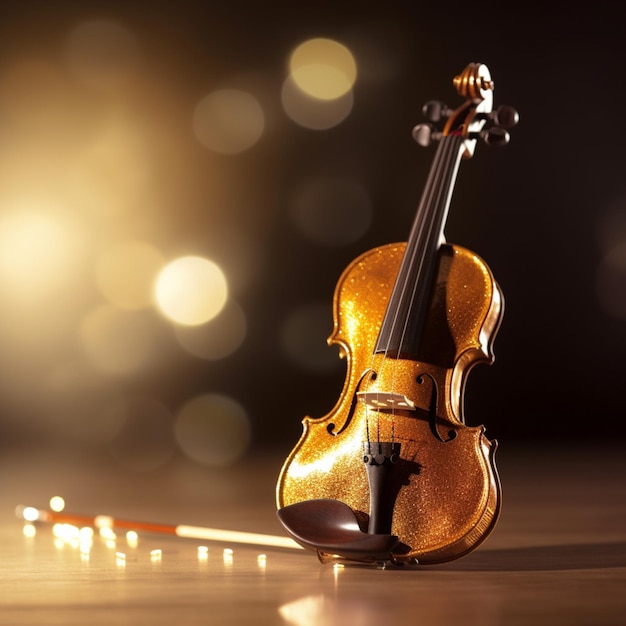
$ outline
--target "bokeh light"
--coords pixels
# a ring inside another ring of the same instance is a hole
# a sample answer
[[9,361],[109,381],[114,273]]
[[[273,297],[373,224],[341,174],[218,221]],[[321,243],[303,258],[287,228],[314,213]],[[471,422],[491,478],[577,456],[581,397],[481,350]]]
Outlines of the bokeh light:
[[293,209],[293,217],[298,227],[304,235],[319,244],[338,247],[352,243],[364,235],[371,223],[373,211],[371,201],[363,186],[349,179],[337,178],[311,180],[301,185],[294,194]]
[[94,20],[81,23],[70,33],[66,43],[66,55],[69,67],[80,81],[89,86],[104,89],[119,87],[125,84],[140,66],[141,56],[138,41],[127,27],[117,22],[106,20]]
[[215,152],[230,155],[242,152],[250,148],[259,140],[263,133],[265,125],[265,118],[263,110],[257,99],[247,92],[237,89],[220,89],[209,94],[198,102],[193,113],[192,125],[195,136],[205,147]]
[[346,119],[352,110],[354,102],[353,92],[349,91],[345,94],[333,100],[323,100],[312,97],[298,88],[290,75],[284,81],[281,92],[281,102],[284,110],[291,120],[302,127],[313,130],[328,130],[338,125]]
[[154,337],[155,333],[154,322],[147,313],[124,311],[110,305],[103,305],[91,311],[83,320],[80,326],[79,333],[84,351],[94,365],[103,372],[110,374],[123,375],[135,372],[146,364],[155,342]]
[[357,67],[354,57],[348,48],[335,40],[324,38],[314,38],[301,43],[292,53],[289,60],[290,75],[297,86],[308,95],[323,100],[332,100],[343,96],[352,89],[357,75]]
[[78,254],[81,248],[77,232],[72,226],[56,217],[34,210],[25,209],[7,213],[0,218],[0,281],[3,291],[31,299],[35,299],[56,289],[66,282],[76,268]]
[[174,429],[176,441],[186,456],[203,465],[214,467],[229,465],[244,454],[248,447],[251,439],[251,426],[249,418],[241,405],[231,398],[220,394],[205,394],[193,398],[181,407],[177,414]]
[[326,341],[333,328],[332,313],[329,303],[318,303],[314,302],[295,309],[284,321],[280,330],[280,343],[283,350],[289,359],[301,366],[302,368],[314,373],[325,373],[335,370],[340,364],[337,350],[329,347]]
[[219,314],[206,324],[195,326],[189,326],[175,325],[175,335],[179,343],[188,353],[205,360],[217,360],[225,358],[235,352],[244,341],[247,329],[246,317],[240,305],[231,298]]
[[96,260],[96,280],[101,291],[110,303],[123,309],[139,309],[151,306],[153,302],[153,287],[156,277],[164,262],[162,254],[152,245],[141,241],[124,241],[112,245],[102,252]]
[[205,323],[218,315],[227,301],[228,289],[226,278],[218,265],[207,259],[195,256],[189,256],[176,259],[164,267],[159,274],[156,282],[155,295],[157,304],[161,312],[172,321],[178,324],[194,326]]
[[65,507],[65,501],[63,497],[59,496],[54,496],[50,498],[49,503],[50,509],[53,511],[58,512],[62,511]]

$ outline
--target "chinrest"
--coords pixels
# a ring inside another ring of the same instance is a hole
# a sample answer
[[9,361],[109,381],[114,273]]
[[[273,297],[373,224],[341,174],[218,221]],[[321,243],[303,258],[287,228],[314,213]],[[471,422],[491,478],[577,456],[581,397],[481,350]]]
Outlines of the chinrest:
[[388,560],[392,558],[392,552],[400,543],[397,536],[389,534],[369,534],[361,530],[356,516],[353,510],[343,502],[332,499],[313,499],[285,506],[277,511],[278,518],[287,533],[298,543],[307,548],[315,550],[319,553],[331,554],[354,560],[367,562]]

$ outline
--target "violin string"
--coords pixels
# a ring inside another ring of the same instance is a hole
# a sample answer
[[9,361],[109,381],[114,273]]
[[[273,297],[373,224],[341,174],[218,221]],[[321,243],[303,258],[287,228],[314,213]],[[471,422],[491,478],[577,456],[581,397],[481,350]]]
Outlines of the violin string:
[[[460,149],[462,138],[459,134],[443,137],[441,141],[445,141],[445,148],[442,152],[443,167],[439,166],[437,170],[438,180],[432,191],[430,201],[425,208],[423,219],[423,226],[419,241],[428,242],[437,235],[441,238],[451,191],[451,182],[454,178],[460,156]],[[414,309],[415,302],[419,283],[427,277],[428,273],[425,269],[428,262],[428,254],[429,250],[427,245],[415,248],[412,257],[411,264],[415,264],[415,256],[420,255],[418,268],[411,285],[408,285],[411,290],[409,311]],[[404,344],[409,325],[410,315],[405,315],[400,341],[400,345]],[[421,302],[417,308],[425,306],[427,302]],[[407,286],[409,278],[407,276],[403,289]],[[436,250],[441,242],[436,241]],[[434,232],[439,227],[440,233]],[[427,235],[423,235],[427,229]],[[431,295],[423,293],[419,295]]]
[[[404,343],[408,331],[409,317],[408,313],[414,306],[418,286],[423,277],[429,249],[427,243],[433,236],[433,229],[444,224],[451,191],[450,184],[456,174],[461,155],[460,148],[463,139],[459,134],[444,136],[439,144],[420,204],[409,235],[409,242],[402,261],[402,275],[398,277],[400,283],[394,286],[394,290],[400,288],[400,296],[397,302],[404,302],[407,294],[410,290],[409,306],[405,316],[396,358],[400,357],[400,349]],[[388,362],[391,348],[391,342],[399,323],[400,307],[397,305],[381,360],[379,380],[382,376],[383,370]],[[370,407],[366,405],[366,438],[370,442]],[[395,407],[391,408],[391,441],[395,442]],[[376,429],[377,441],[380,442],[381,423],[380,412],[376,410]],[[391,394],[395,391],[396,377],[396,368],[392,363]],[[375,353],[373,353],[371,371],[374,372]],[[413,274],[407,268],[418,268]],[[419,256],[419,263],[415,262]]]
[[[405,251],[401,268],[407,268],[407,259],[410,259],[409,267],[413,266],[418,252],[415,242],[423,240],[426,218],[424,214],[432,205],[434,192],[439,186],[438,181],[442,169],[441,162],[447,160],[445,157],[447,145],[442,139],[443,145],[439,145],[435,156],[433,165],[429,173],[424,194],[418,207],[418,211],[413,223],[409,237],[409,246]],[[400,309],[398,305],[395,311],[387,341],[381,360],[380,372],[381,376],[388,361],[393,336],[399,320]],[[400,302],[404,300],[404,295],[407,291],[410,278],[409,272],[405,270],[402,276],[398,276],[400,282]],[[392,442],[395,442],[395,407],[392,406],[391,416]],[[391,394],[395,389],[396,368],[392,363]],[[418,272],[418,277],[421,273],[425,254],[423,251]],[[377,411],[377,431],[380,432],[380,415]],[[406,331],[406,319],[402,337]],[[378,442],[381,437],[378,433]],[[393,288],[397,289],[398,285]]]
[[[424,227],[422,231],[428,230],[426,235],[420,234],[420,241],[425,242],[431,241],[435,235],[441,237],[447,205],[451,190],[450,183],[454,176],[456,169],[460,155],[460,146],[462,138],[456,134],[442,139],[445,143],[445,149],[442,154],[443,167],[439,167],[436,173],[440,175],[434,188],[428,209],[423,217]],[[417,292],[418,285],[425,275],[425,269],[428,259],[429,248],[423,245],[418,249],[416,245],[411,263],[415,265],[415,257],[420,254],[418,270],[410,286],[411,294],[409,310],[413,309]],[[406,314],[402,331],[400,345],[404,343],[408,329],[410,316]],[[439,227],[440,233],[434,232]],[[404,286],[406,287],[408,280],[408,276]],[[438,247],[440,241],[435,243]],[[420,304],[425,307],[425,302]]]
[[[424,195],[421,201],[409,235],[409,247],[405,251],[401,267],[406,267],[407,259],[409,259],[412,266],[417,252],[413,243],[422,239],[423,235],[424,222],[423,213],[432,202],[433,189],[437,186],[434,181],[437,179],[445,146],[439,145],[435,156],[433,166],[429,172]],[[388,360],[395,328],[397,327],[400,310],[398,305],[395,311],[387,341],[381,360],[379,378],[382,379],[382,375]],[[401,296],[399,301],[403,300],[409,279],[407,271],[397,278],[402,281],[400,292]],[[380,442],[380,414],[377,410],[376,415],[377,437]],[[395,409],[392,405],[392,424],[393,436],[392,443],[395,439]],[[395,368],[392,363],[391,394],[395,389]],[[394,285],[394,289],[398,289],[398,285]],[[376,358],[374,353],[372,359]]]
[[[440,211],[443,188],[443,181],[449,164],[452,142],[445,137],[441,140],[444,144],[439,161],[443,161],[443,165],[437,162],[435,180],[429,191],[429,196],[416,219],[419,223],[419,234],[415,241],[423,245],[414,245],[410,253],[410,267],[418,267],[416,272],[412,277],[407,271],[402,288],[402,300],[410,290],[410,305],[408,310],[410,311],[415,301],[418,286],[424,276],[428,249],[427,243],[433,235],[433,230],[435,226],[437,213]],[[408,312],[404,317],[400,343],[402,347],[407,332],[410,316]],[[420,261],[415,263],[418,256]]]
[[[455,135],[442,138],[440,148],[437,152],[427,183],[426,192],[419,207],[409,239],[411,247],[404,252],[408,260],[408,267],[416,267],[416,258],[419,257],[416,274],[412,275],[406,270],[401,278],[401,296],[399,301],[403,301],[407,293],[411,290],[409,311],[413,308],[419,283],[424,274],[424,270],[427,260],[428,246],[424,245],[433,236],[433,229],[445,222],[443,213],[447,211],[447,202],[446,195],[450,196],[450,183],[456,172],[460,158],[460,148],[462,137]],[[399,319],[400,307],[396,307],[391,329],[384,352],[382,368],[387,361],[391,346],[391,339]],[[409,318],[408,313],[404,320],[398,351],[404,342],[408,328]],[[395,409],[392,408],[392,442],[395,435]],[[392,394],[395,388],[396,368],[392,366]],[[415,244],[421,242],[421,247]]]

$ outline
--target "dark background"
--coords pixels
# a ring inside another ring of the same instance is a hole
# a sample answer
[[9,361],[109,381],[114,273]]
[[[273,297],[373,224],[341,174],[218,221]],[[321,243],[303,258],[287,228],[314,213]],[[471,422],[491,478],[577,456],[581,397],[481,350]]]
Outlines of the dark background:
[[[469,377],[466,396],[467,422],[484,424],[499,442],[616,440],[624,436],[623,357],[626,346],[626,197],[623,111],[624,89],[624,32],[618,4],[589,4],[587,8],[528,8],[485,3],[390,2],[373,9],[359,3],[87,2],[0,2],[0,79],[24,59],[62,64],[64,38],[81,21],[104,18],[125,25],[142,44],[145,80],[153,99],[130,98],[118,104],[149,135],[150,159],[167,191],[170,209],[135,222],[129,236],[154,236],[167,255],[202,254],[224,263],[249,324],[245,341],[234,354],[213,363],[172,350],[140,373],[110,381],[90,396],[83,420],[93,419],[98,405],[112,391],[153,396],[173,411],[188,397],[208,391],[228,394],[244,406],[252,424],[252,449],[280,448],[286,452],[297,440],[303,415],[322,416],[335,405],[343,380],[343,364],[324,342],[332,327],[331,299],[338,276],[350,261],[370,247],[405,239],[434,153],[413,143],[410,130],[420,121],[423,102],[435,98],[457,104],[451,79],[471,61],[486,63],[495,81],[495,103],[516,106],[521,120],[506,148],[479,146],[473,159],[462,163],[446,230],[447,239],[475,251],[487,262],[504,291],[507,311],[495,344],[496,364],[477,367]],[[344,122],[327,131],[312,131],[295,125],[281,110],[279,97],[289,51],[311,36],[336,39],[351,49],[359,67],[352,112]],[[289,215],[294,187],[309,176],[348,176],[364,186],[371,200],[374,218],[365,236],[345,247],[322,247],[301,236]],[[254,91],[266,108],[268,123],[263,139],[247,153],[229,158],[210,155],[191,141],[187,119],[195,101],[210,90],[230,83]],[[39,371],[8,341],[13,331],[7,320],[2,331],[4,398],[0,398],[0,446],[36,441],[48,445],[84,444],[50,425],[36,383],[27,383],[30,371]],[[308,367],[290,358],[281,345],[281,328],[289,313],[305,302],[327,307],[327,326],[312,326],[306,344],[329,352],[322,366]],[[9,164],[18,141],[5,114],[0,129],[13,139],[2,148],[2,163]],[[67,133],[101,113],[98,97],[91,93],[88,111]],[[33,166],[32,179],[19,185],[46,187],[42,171]],[[0,198],[6,207],[10,180],[5,173]],[[68,289],[58,300],[85,302]],[[205,210],[217,192],[221,209]],[[243,275],[236,276],[237,258],[245,259]],[[37,314],[46,319],[51,313],[43,306]],[[9,83],[0,84],[2,98]]]

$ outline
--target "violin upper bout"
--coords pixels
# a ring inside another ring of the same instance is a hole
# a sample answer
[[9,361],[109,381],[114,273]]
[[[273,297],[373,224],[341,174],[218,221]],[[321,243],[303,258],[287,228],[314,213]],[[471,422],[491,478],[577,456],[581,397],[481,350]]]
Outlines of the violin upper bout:
[[479,256],[463,247],[448,245],[442,252],[439,278],[445,281],[446,325],[452,336],[454,348],[454,365],[450,367],[449,393],[448,397],[453,414],[463,421],[462,406],[465,383],[469,371],[478,363],[492,364],[495,358],[493,345],[504,314],[504,299],[501,289],[489,268]]
[[[455,245],[445,244],[441,250],[437,292],[434,298],[432,312],[438,307],[445,306],[445,322],[453,338],[457,358],[468,350],[479,352],[480,360],[493,361],[493,341],[502,320],[504,309],[504,300],[502,292],[490,269],[480,257],[468,249]],[[442,323],[434,319],[430,319],[433,324]],[[431,318],[437,318],[435,312]]]

